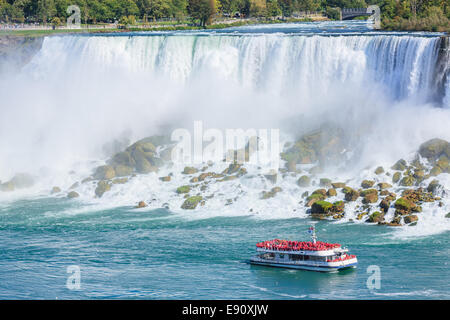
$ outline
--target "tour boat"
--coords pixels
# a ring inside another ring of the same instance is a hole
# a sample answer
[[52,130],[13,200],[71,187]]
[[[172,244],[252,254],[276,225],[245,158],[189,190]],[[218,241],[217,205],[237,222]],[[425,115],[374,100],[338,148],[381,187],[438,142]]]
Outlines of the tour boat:
[[262,242],[256,244],[256,255],[249,260],[249,264],[277,267],[299,269],[326,272],[331,272],[349,268],[356,268],[357,262],[356,256],[348,253],[348,249],[341,246],[340,244],[317,241],[314,227],[310,227],[308,232],[311,234],[311,241],[292,241],[276,239]]

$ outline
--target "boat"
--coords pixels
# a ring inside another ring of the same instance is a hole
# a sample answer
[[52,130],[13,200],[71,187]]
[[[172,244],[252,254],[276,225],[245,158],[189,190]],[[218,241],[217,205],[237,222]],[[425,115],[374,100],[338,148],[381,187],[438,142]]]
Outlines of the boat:
[[261,242],[256,244],[256,255],[252,257],[248,262],[254,265],[298,269],[323,272],[336,272],[340,270],[351,268],[356,268],[357,264],[357,256],[349,254],[348,249],[337,243],[328,243],[317,240],[314,226],[311,226],[308,231],[311,235],[311,241],[293,241],[276,239]]

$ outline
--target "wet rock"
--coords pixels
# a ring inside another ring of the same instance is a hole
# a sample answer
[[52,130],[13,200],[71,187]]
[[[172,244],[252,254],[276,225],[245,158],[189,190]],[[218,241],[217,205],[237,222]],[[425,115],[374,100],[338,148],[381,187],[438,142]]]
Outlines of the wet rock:
[[92,177],[86,177],[88,178],[84,178],[81,182],[82,184],[86,184],[85,183],[93,181],[95,179]]
[[230,176],[226,176],[219,180],[216,181],[221,182],[231,181],[237,179],[238,177],[237,175],[234,175]]
[[298,179],[297,184],[300,187],[306,187],[310,186],[311,181],[310,177],[309,177],[305,175],[302,176]]
[[332,188],[330,188],[329,190],[328,188],[327,195],[329,197],[337,196],[337,192],[336,189]]
[[398,183],[396,182],[400,181],[401,177],[401,173],[400,172],[396,172],[393,174],[392,181],[394,183]]
[[359,197],[359,193],[358,191],[351,188],[347,187],[349,189],[344,188],[345,192],[345,200],[348,201],[354,201]]
[[373,213],[369,216],[367,222],[375,223],[382,222],[384,219],[384,213],[377,211]]
[[61,192],[61,188],[60,188],[56,186],[52,188],[51,193],[52,194],[60,193]]
[[385,172],[383,167],[381,166],[380,166],[376,168],[374,172],[375,174],[379,175]]
[[394,170],[403,171],[405,170],[407,166],[407,162],[403,159],[401,159],[397,161],[391,168]]
[[418,220],[418,216],[416,215],[408,215],[403,218],[403,220],[405,224],[409,224],[413,222],[417,222]]
[[296,162],[292,160],[286,163],[286,167],[289,173],[290,172],[296,172],[297,170],[296,166]]
[[[121,177],[128,176],[132,175],[133,171],[133,168],[125,165],[118,165],[114,167],[115,175],[117,177]],[[101,179],[110,179],[112,178],[108,178],[104,178]]]
[[15,190],[15,187],[13,182],[9,181],[10,182],[6,182],[2,184],[0,184],[0,191],[7,192],[11,192]]
[[96,168],[96,170],[94,174],[94,178],[98,180],[107,180],[111,179],[115,177],[115,171],[113,167],[109,165],[104,165]]
[[79,197],[79,194],[77,192],[73,191],[72,191],[68,193],[67,198],[71,199]]
[[139,201],[138,206],[137,204],[136,208],[142,208],[147,207],[147,204],[143,201]]
[[326,199],[325,198],[325,196],[321,194],[312,194],[306,198],[306,206],[309,207],[313,204],[318,201]]
[[311,214],[326,214],[330,212],[333,206],[333,204],[329,202],[321,200],[319,200],[312,204],[311,209]]
[[386,214],[389,209],[391,204],[391,200],[386,198],[382,200],[379,205],[380,209]]
[[195,183],[199,181],[198,177],[194,177],[190,179],[190,181],[191,183]]
[[344,213],[345,206],[345,202],[343,201],[336,201],[335,203],[334,201],[332,208],[331,207],[331,212],[335,214],[339,214]]
[[117,178],[113,180],[112,179],[112,184],[124,184],[128,182],[128,178],[124,177],[125,178]]
[[190,192],[191,191],[191,187],[188,185],[183,185],[185,186],[181,186],[176,189],[176,193],[181,194],[185,194]]
[[242,164],[236,162],[232,162],[228,167],[228,168],[223,171],[222,174],[230,175],[235,173],[239,171],[239,170],[242,166]]
[[265,178],[273,184],[276,184],[277,180],[277,175],[278,177],[277,173],[272,171],[271,173],[267,174],[264,175]]
[[429,184],[427,188],[427,191],[432,193],[435,194],[436,194],[438,190],[442,188],[442,187],[437,179],[433,179]]
[[361,193],[361,194],[363,197],[363,203],[367,204],[372,203],[376,203],[378,200],[378,195],[376,190],[374,189],[370,189],[366,191],[373,190],[376,192],[371,192]]
[[283,190],[279,187],[273,187],[269,192],[263,191],[261,197],[263,199],[273,198],[277,193],[282,191]]
[[302,193],[301,197],[304,198],[308,197],[309,193],[310,192],[306,191]]
[[202,196],[190,196],[192,197],[188,197],[183,203],[181,207],[183,209],[192,210],[196,208],[198,204],[199,203],[203,200]]
[[164,182],[168,182],[171,181],[171,176],[162,176],[164,177],[159,177],[160,180]]
[[123,151],[125,152],[121,152],[117,153],[112,157],[111,162],[112,165],[122,165],[128,167],[134,167],[136,163],[135,162],[130,153],[131,152]]
[[430,171],[430,176],[437,176],[442,173],[442,169],[438,166],[437,165],[433,167]]
[[96,196],[100,198],[101,196],[102,198],[103,194],[111,189],[111,185],[108,181],[102,180],[100,181],[99,181],[95,190],[95,192]]
[[377,184],[379,185],[378,186],[380,190],[382,190],[392,188],[392,185],[388,183],[382,182]]
[[313,196],[315,194],[320,194],[325,198],[327,197],[327,193],[326,189],[318,189],[312,192]]
[[404,176],[400,181],[399,185],[400,184],[402,186],[412,186],[414,183],[414,178],[411,176]]
[[434,162],[436,160],[442,155],[444,155],[449,158],[450,156],[450,146],[449,142],[446,141],[441,139],[436,138],[425,142],[419,146],[419,154],[423,157],[427,158],[430,162]]
[[198,172],[198,169],[193,167],[185,167],[183,171],[182,170],[182,174],[194,174]]
[[442,172],[450,173],[450,168],[449,159],[445,156],[441,156],[436,163],[436,164],[440,169],[441,167]]
[[331,187],[331,180],[327,178],[321,178],[320,181],[319,185],[322,187],[327,187],[327,188]]
[[396,209],[396,214],[400,215],[404,215],[409,213],[413,211],[417,212],[420,211],[415,203],[407,198],[403,197],[401,197],[395,201],[394,206]]
[[323,168],[320,166],[316,166],[312,168],[309,171],[310,174],[314,175],[323,173]]
[[445,215],[446,218],[450,218],[450,212]]
[[361,184],[361,187],[365,189],[370,188],[375,184],[375,181],[367,180],[363,180]]
[[79,186],[79,182],[76,182],[72,184],[69,188],[69,190],[77,188]]
[[335,182],[331,184],[333,188],[337,189],[338,188],[343,188],[347,185],[345,183],[339,182]]

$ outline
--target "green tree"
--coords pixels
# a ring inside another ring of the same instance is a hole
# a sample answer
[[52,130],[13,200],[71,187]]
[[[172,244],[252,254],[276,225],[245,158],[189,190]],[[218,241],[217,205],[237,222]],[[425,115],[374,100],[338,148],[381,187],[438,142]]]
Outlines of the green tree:
[[200,21],[200,25],[204,27],[205,26],[211,23],[212,16],[215,14],[214,1],[210,0],[189,0],[188,7],[188,12],[192,18]]

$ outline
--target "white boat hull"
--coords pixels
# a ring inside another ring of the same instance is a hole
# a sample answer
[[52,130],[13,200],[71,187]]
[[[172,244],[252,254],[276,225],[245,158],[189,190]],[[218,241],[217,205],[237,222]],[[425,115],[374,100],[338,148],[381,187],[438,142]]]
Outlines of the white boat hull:
[[254,265],[258,265],[274,267],[294,269],[299,269],[304,270],[324,272],[336,272],[340,270],[351,268],[356,268],[357,264],[357,258],[343,262],[335,263],[331,263],[327,265],[312,265],[300,264],[266,261],[251,259],[247,262]]

